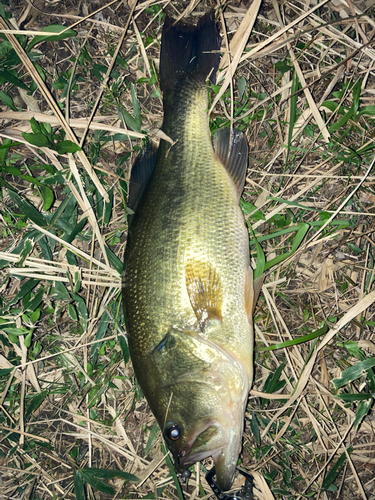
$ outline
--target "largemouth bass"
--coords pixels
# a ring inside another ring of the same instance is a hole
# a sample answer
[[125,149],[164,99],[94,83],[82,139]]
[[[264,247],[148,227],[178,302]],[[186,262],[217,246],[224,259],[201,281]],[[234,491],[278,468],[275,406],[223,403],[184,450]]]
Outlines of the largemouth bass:
[[163,131],[176,142],[173,146],[161,140],[157,153],[150,148],[139,156],[132,169],[129,191],[129,206],[135,213],[130,217],[123,284],[124,309],[131,357],[137,379],[160,426],[166,443],[174,457],[176,469],[180,471],[211,455],[215,462],[217,481],[221,490],[229,490],[232,484],[241,444],[246,403],[253,376],[253,336],[252,315],[254,302],[253,281],[249,257],[249,239],[239,201],[245,180],[248,157],[247,143],[242,131],[225,129],[218,131],[212,146],[207,113],[208,101],[206,81],[210,77],[212,82],[218,67],[220,40],[213,13],[209,12],[200,19],[197,26],[184,25],[167,18],[162,34],[160,72],[164,111]]

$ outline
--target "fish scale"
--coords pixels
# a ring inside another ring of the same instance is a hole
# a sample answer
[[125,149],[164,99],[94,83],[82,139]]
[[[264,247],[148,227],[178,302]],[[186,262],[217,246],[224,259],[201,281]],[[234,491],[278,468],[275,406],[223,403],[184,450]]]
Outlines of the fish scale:
[[[206,79],[218,65],[218,34],[212,13],[207,13],[199,22],[197,27],[175,24],[167,18],[162,37],[161,62],[161,82],[164,110],[163,131],[174,140],[173,146],[162,140],[156,155],[148,149],[140,155],[132,169],[129,203],[134,213],[130,218],[123,284],[124,309],[131,356],[137,378],[163,433],[167,445],[174,456],[176,468],[181,471],[195,462],[211,455],[215,461],[218,484],[224,491],[231,486],[240,448],[246,402],[253,375],[252,274],[249,264],[249,248],[248,235],[239,203],[247,167],[247,146],[245,136],[239,131],[221,130],[215,137],[215,152],[212,145],[207,113],[208,103]],[[178,45],[191,52],[190,58],[183,52],[178,60]]]

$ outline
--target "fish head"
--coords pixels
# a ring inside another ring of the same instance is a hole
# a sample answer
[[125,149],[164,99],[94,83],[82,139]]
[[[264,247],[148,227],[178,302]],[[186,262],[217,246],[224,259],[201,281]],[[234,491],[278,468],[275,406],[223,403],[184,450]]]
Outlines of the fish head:
[[148,398],[162,430],[164,439],[174,458],[176,470],[181,472],[194,463],[210,456],[214,459],[218,486],[223,490],[229,490],[232,484],[241,444],[245,408],[248,391],[248,379],[242,366],[232,355],[219,346],[198,335],[194,332],[179,331],[170,333],[156,355],[162,382],[154,392],[155,398]]
[[[229,490],[232,484],[241,444],[243,425],[242,405],[239,400],[239,407],[234,407],[234,401],[225,402],[217,391],[212,392],[212,388],[206,383],[189,383],[174,387],[171,403],[166,416],[166,422],[163,429],[163,436],[166,444],[173,456],[176,470],[181,472],[191,465],[210,456],[214,459],[218,486],[223,490]],[[176,407],[172,402],[175,393],[184,397],[184,406],[178,401]]]

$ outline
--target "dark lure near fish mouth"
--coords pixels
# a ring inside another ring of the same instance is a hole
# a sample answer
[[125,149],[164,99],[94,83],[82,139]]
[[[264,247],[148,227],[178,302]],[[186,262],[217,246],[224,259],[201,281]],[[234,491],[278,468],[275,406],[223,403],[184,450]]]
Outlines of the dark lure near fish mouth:
[[139,156],[132,168],[128,203],[134,214],[130,217],[123,283],[123,301],[131,356],[136,376],[162,431],[165,441],[175,460],[176,468],[181,471],[195,462],[210,456],[214,458],[218,487],[227,491],[232,485],[241,445],[245,409],[253,375],[253,333],[252,316],[254,305],[253,279],[250,264],[248,235],[239,203],[246,176],[248,149],[245,135],[237,130],[222,129],[216,132],[213,149],[207,114],[208,103],[206,81],[210,77],[213,82],[219,63],[220,39],[212,11],[201,17],[196,27],[166,19],[161,40],[160,79],[164,110],[163,131],[175,141],[173,148],[162,139],[157,152],[150,147]]

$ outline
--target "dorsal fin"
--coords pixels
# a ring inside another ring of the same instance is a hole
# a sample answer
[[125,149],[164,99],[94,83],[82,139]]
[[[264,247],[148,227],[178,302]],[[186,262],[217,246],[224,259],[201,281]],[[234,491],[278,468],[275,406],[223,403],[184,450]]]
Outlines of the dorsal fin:
[[214,139],[214,144],[215,154],[226,169],[232,180],[236,188],[239,200],[244,187],[248,162],[248,146],[245,134],[237,129],[233,129],[231,135],[230,131],[230,127],[217,130]]
[[151,178],[156,166],[157,152],[158,148],[150,142],[138,155],[135,160],[132,167],[129,185],[128,207],[135,212],[138,204]]
[[222,321],[222,297],[221,280],[219,275],[213,265],[209,262],[196,259],[189,259],[185,264],[186,287],[192,307],[198,320],[200,326],[203,332],[209,322],[214,319]]

